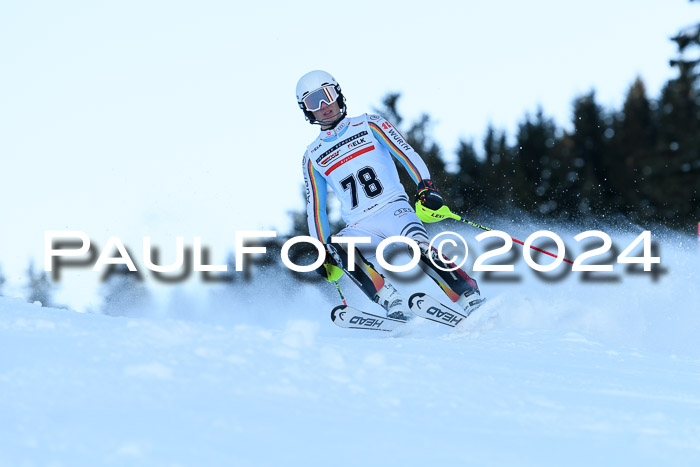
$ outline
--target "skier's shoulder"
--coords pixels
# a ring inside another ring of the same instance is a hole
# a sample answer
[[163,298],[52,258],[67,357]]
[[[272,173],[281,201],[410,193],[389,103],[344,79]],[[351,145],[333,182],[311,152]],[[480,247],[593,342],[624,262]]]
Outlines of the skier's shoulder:
[[368,122],[372,122],[374,123],[386,121],[383,117],[377,114],[369,113],[365,114],[364,115],[364,116]]
[[349,126],[357,126],[370,120],[369,119],[370,114],[365,113],[354,117],[349,117],[348,120]]
[[365,113],[354,117],[350,118],[350,125],[357,126],[362,123],[373,123],[375,124],[387,121],[384,118],[377,114],[369,113]]
[[384,133],[388,130],[392,128],[393,126],[388,120],[380,115],[376,114],[365,114],[368,123],[371,129],[376,132],[380,132]]

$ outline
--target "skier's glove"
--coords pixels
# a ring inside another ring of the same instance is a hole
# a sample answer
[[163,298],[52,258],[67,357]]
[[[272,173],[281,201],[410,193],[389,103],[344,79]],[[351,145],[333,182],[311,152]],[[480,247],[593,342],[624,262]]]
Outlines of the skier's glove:
[[438,210],[443,206],[444,202],[442,197],[439,193],[433,182],[428,179],[424,179],[418,185],[417,192],[415,201],[424,207],[431,210]]
[[329,282],[336,282],[341,278],[343,274],[343,270],[336,266],[332,261],[330,253],[326,250],[326,261],[320,266],[315,270],[322,277]]
[[420,182],[418,186],[418,191],[415,204],[416,213],[420,220],[425,223],[431,223],[440,221],[449,218],[460,219],[460,217],[452,213],[449,208],[445,205],[442,197],[438,192],[432,181],[427,179]]

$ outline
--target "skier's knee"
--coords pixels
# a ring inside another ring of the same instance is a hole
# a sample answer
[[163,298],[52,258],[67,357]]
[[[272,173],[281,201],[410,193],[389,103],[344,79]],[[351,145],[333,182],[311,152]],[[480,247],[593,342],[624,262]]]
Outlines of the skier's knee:
[[326,243],[326,249],[330,257],[331,258],[326,258],[329,260],[335,265],[339,267],[344,270],[348,269],[347,268],[346,261],[347,256],[347,252],[343,249],[341,245],[336,244],[330,243]]
[[[421,255],[423,256],[427,256],[429,255],[430,247],[429,243],[426,241],[416,241],[417,244],[420,250]],[[408,246],[409,253],[412,254],[413,252],[412,247]]]

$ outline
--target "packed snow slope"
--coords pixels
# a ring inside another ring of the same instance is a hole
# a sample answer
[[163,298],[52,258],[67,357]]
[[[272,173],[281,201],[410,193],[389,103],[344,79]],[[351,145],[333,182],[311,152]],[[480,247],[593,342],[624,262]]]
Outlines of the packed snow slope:
[[[515,269],[521,280],[504,282],[480,280],[488,302],[460,327],[451,330],[418,318],[391,336],[337,328],[329,321],[333,286],[300,286],[287,277],[253,301],[248,297],[235,304],[201,303],[191,315],[176,319],[160,316],[120,318],[40,307],[0,297],[0,465],[151,465],[155,466],[222,465],[251,466],[318,465],[485,466],[700,465],[700,257],[697,243],[668,233],[663,239],[660,254],[666,272],[656,280],[615,267],[615,279],[583,283],[575,274],[550,282],[530,273],[520,261]],[[342,283],[350,299],[362,307],[373,306],[355,293],[345,278]],[[637,234],[621,233],[616,239],[623,247]]]

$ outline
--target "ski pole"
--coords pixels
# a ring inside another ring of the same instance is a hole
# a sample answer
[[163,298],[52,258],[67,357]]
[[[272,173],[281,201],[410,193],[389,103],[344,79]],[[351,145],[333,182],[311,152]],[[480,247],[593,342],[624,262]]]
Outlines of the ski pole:
[[341,289],[337,281],[332,282],[334,283],[337,290],[344,305],[347,306],[347,303],[345,299]]
[[[483,230],[489,231],[494,230],[464,219],[463,220],[460,216],[457,220],[475,227],[479,228]],[[530,248],[537,251],[548,255],[557,259],[557,255],[554,254],[534,246],[535,245],[530,245]],[[521,241],[512,237],[511,236],[512,241],[513,241],[524,246],[524,242]],[[565,258],[562,260],[571,264],[575,264],[573,262]]]
[[[432,213],[425,212],[426,215],[431,216],[436,220],[440,220],[445,218],[449,218],[457,220],[477,228],[487,231],[492,231],[493,229],[489,228],[465,219],[454,213],[444,204],[441,208],[434,212],[437,216]],[[555,258],[558,258],[558,256],[530,244],[530,248],[534,250],[548,255]],[[513,241],[524,246],[524,242],[511,237],[512,241]],[[571,264],[575,264],[573,262],[563,257],[563,261]],[[418,203],[416,207],[419,207]]]

